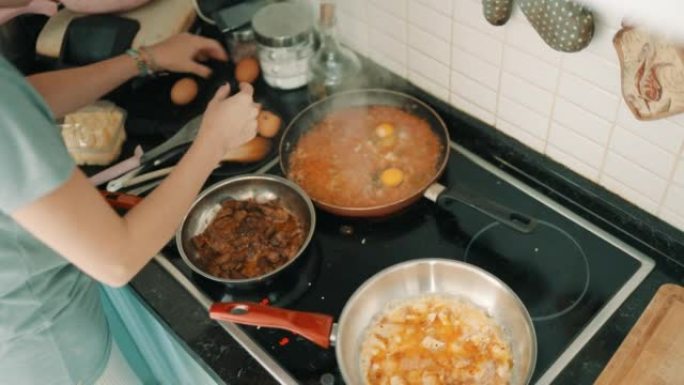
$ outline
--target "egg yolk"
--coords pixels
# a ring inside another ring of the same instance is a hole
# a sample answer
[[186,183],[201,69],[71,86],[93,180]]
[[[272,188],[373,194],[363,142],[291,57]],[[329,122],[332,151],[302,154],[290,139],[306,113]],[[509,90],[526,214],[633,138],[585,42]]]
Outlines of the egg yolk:
[[395,187],[399,185],[403,182],[404,176],[404,172],[397,168],[388,168],[382,172],[380,176],[380,180],[382,184],[388,187]]
[[396,145],[397,141],[397,140],[396,136],[387,136],[389,137],[380,138],[377,142],[378,146],[382,149],[390,149]]
[[380,138],[385,138],[393,136],[395,131],[395,126],[390,123],[382,123],[375,128],[375,134]]

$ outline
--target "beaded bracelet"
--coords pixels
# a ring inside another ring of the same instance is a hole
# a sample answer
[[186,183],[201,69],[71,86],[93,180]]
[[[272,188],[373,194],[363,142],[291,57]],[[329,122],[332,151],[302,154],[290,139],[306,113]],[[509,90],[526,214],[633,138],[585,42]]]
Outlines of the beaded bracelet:
[[154,57],[147,47],[143,46],[141,46],[139,50],[146,62],[147,62],[150,69],[154,74],[158,73],[160,69],[157,64]]
[[147,60],[143,56],[140,50],[131,48],[126,51],[127,55],[133,58],[136,63],[139,73],[140,77],[150,76],[154,76],[154,71],[151,65],[149,65]]

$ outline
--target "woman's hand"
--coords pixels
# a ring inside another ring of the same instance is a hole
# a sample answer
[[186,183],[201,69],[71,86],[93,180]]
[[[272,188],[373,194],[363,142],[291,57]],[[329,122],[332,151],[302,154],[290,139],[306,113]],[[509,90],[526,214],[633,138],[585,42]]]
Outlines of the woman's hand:
[[204,78],[211,76],[211,69],[206,66],[199,63],[208,59],[213,59],[221,61],[227,61],[228,55],[220,44],[214,40],[187,33],[181,33],[155,45],[148,47],[144,50],[150,57],[147,59],[153,62],[148,64],[156,65],[156,70],[163,70],[175,72],[193,73]]
[[230,97],[230,85],[226,84],[218,89],[215,95],[209,103],[205,112],[198,137],[205,139],[210,143],[216,144],[217,155],[220,159],[228,150],[239,146],[254,138],[257,132],[257,123],[256,118],[259,111],[259,105],[253,102],[253,87],[248,83],[240,83],[240,92]]

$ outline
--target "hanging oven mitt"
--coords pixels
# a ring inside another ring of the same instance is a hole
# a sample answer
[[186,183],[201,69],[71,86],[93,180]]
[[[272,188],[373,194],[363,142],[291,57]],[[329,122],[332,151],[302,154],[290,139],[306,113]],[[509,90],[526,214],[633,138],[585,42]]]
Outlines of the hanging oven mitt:
[[507,22],[510,17],[512,11],[513,5],[513,0],[482,0],[483,10],[484,15],[486,20],[491,24],[497,26],[503,25]]
[[550,47],[556,50],[566,52],[576,52],[586,47],[593,36],[594,30],[593,14],[580,4],[569,0],[520,0],[519,4],[522,11],[537,32]]
[[679,113],[684,111],[684,47],[675,45],[652,35],[640,28],[625,27],[616,34],[613,40],[619,59],[621,67],[621,73],[622,93],[626,103],[636,118],[640,120],[652,120]]

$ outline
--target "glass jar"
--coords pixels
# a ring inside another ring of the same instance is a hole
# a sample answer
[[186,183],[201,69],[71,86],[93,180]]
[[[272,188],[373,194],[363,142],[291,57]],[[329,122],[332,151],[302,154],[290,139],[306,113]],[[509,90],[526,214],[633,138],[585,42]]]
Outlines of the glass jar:
[[258,46],[258,55],[264,79],[271,87],[288,90],[298,88],[306,85],[308,80],[309,62],[314,53],[313,32],[313,18],[309,7],[302,3],[282,2],[268,5],[259,10],[252,20],[252,26]]
[[254,35],[253,29],[250,26],[242,29],[236,30],[229,33],[227,40],[230,59],[235,63],[239,62],[243,59],[249,57],[257,57],[257,44]]

